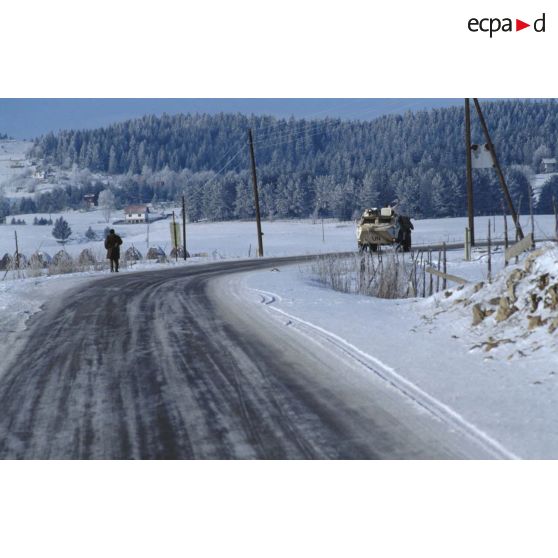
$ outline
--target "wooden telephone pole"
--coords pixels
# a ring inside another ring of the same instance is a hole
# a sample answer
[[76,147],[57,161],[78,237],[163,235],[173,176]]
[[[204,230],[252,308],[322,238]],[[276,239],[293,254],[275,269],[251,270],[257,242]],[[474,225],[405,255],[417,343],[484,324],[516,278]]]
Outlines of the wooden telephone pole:
[[471,140],[470,104],[469,98],[465,98],[465,133],[466,155],[466,169],[467,191],[468,224],[470,242],[470,246],[475,246],[474,223],[474,211],[473,194],[472,171]]
[[261,230],[261,224],[258,189],[255,158],[253,144],[252,130],[249,127],[248,133],[251,161],[252,177],[253,181],[254,197],[257,227],[258,243],[258,256],[262,257],[264,256],[263,247],[263,234]]
[[518,240],[524,239],[524,235],[520,225],[518,216],[514,207],[505,179],[496,154],[494,146],[490,137],[489,131],[477,98],[473,99],[485,137],[489,149],[493,164],[496,169],[501,186],[513,220],[516,228]]

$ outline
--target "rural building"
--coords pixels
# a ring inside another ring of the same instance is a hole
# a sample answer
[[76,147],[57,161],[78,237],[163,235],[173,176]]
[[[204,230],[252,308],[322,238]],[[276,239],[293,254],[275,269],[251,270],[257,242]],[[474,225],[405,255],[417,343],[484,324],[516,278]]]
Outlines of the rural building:
[[40,167],[35,170],[33,174],[33,178],[40,180],[45,180],[53,177],[55,175],[54,174],[50,168],[40,168]]
[[83,197],[84,203],[86,208],[89,209],[93,208],[95,205],[95,194],[85,194]]
[[549,173],[556,172],[557,168],[557,162],[556,158],[544,158],[542,159],[543,171],[545,173]]
[[126,223],[145,223],[149,221],[149,209],[147,205],[132,205],[125,208],[125,219]]

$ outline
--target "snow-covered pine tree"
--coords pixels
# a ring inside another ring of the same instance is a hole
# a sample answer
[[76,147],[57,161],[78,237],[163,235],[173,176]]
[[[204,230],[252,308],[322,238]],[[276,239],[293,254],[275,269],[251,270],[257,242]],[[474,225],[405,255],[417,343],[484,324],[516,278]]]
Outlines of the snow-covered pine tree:
[[542,214],[554,214],[554,203],[558,204],[558,176],[552,176],[544,185],[541,191],[537,206],[537,213]]
[[89,239],[90,240],[96,240],[97,236],[95,232],[93,231],[91,226],[89,226],[89,227],[85,233],[85,237]]
[[66,222],[62,216],[55,221],[53,231],[52,229],[52,234],[60,243],[64,244],[72,234],[72,231],[68,223]]

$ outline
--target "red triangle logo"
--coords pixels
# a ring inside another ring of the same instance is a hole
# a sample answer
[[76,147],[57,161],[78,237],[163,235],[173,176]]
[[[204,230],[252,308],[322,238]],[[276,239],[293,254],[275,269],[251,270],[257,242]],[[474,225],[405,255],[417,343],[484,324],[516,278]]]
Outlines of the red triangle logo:
[[530,26],[531,25],[522,21],[523,20],[516,19],[516,31],[519,31],[526,28]]

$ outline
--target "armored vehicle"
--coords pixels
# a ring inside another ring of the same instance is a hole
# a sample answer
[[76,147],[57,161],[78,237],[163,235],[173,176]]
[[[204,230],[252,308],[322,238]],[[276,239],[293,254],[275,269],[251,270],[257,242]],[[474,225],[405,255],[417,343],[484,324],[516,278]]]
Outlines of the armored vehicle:
[[414,228],[409,217],[397,214],[392,207],[385,207],[380,209],[376,208],[365,209],[357,227],[357,239],[359,251],[377,251],[381,245],[395,245],[399,250],[408,251],[411,249],[411,230]]

